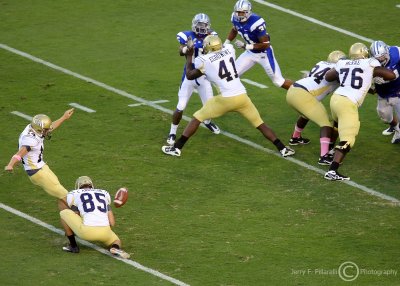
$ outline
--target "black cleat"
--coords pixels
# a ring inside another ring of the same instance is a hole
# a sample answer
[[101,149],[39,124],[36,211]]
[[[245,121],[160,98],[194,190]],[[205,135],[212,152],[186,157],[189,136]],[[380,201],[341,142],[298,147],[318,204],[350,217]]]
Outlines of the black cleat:
[[310,143],[310,140],[306,138],[298,137],[300,138],[294,138],[292,137],[289,141],[289,145],[295,146],[296,145],[305,145]]

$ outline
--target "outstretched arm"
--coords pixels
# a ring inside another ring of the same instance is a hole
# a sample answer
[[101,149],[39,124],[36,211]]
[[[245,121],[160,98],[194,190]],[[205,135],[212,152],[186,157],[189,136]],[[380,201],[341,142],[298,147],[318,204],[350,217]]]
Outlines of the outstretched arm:
[[74,108],[73,108],[66,111],[65,112],[60,118],[52,123],[52,130],[54,130],[58,128],[64,121],[69,119],[72,115],[74,112]]

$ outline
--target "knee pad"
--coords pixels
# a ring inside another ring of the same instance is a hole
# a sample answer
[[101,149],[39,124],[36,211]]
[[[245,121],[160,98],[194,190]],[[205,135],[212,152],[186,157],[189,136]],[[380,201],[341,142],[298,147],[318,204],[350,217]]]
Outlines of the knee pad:
[[335,147],[335,149],[340,151],[344,153],[345,154],[349,152],[351,148],[350,143],[351,142],[345,141],[340,141]]

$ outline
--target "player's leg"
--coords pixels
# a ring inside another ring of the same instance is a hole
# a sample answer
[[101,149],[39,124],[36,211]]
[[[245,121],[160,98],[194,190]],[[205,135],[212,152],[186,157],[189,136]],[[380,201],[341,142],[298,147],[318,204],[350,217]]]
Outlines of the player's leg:
[[382,135],[392,135],[395,131],[395,129],[398,124],[397,118],[393,116],[394,106],[390,103],[388,99],[382,98],[378,96],[377,105],[377,112],[379,117],[384,123],[389,124],[388,128],[382,131]]
[[347,98],[336,94],[331,96],[331,101],[330,105],[333,117],[334,120],[338,122],[338,129],[340,141],[335,148],[335,151],[333,161],[331,164],[328,172],[326,172],[324,178],[330,180],[350,180],[350,178],[346,176],[339,174],[337,170],[338,170],[340,164],[344,159],[347,154],[351,149],[354,146],[356,137],[359,131],[360,125],[358,110],[357,106]]
[[250,99],[247,95],[248,94],[244,94],[237,98],[237,100],[240,101],[237,105],[238,106],[235,111],[239,112],[242,116],[246,118],[252,125],[260,131],[265,138],[273,143],[284,158],[285,157],[290,156],[295,154],[294,150],[284,145],[271,128],[265,124],[260,115],[257,109]]
[[291,86],[288,91],[286,96],[286,100],[288,104],[301,114],[298,119],[295,125],[294,130],[290,139],[289,142],[290,145],[304,145],[310,143],[310,140],[302,137],[302,132],[306,126],[309,120],[307,116],[307,112],[309,107],[308,105],[314,103],[314,101],[317,101],[309,92],[299,87]]
[[70,229],[72,234],[69,236],[66,234],[68,238],[70,243],[69,245],[62,248],[65,251],[73,253],[79,253],[79,248],[76,242],[74,232],[79,236],[81,235],[80,230],[83,224],[82,219],[80,216],[70,209],[65,209],[61,211],[60,210],[61,224],[62,224],[64,229]]
[[255,54],[250,52],[251,51],[245,51],[236,59],[235,64],[236,70],[239,76],[239,77],[253,66],[255,65],[256,61],[254,60],[255,56]]
[[[208,100],[212,98],[213,96],[213,92],[211,84],[205,77],[206,76],[203,76],[199,78],[198,77],[197,81],[199,85],[198,88],[198,92],[203,105],[204,106]],[[208,118],[203,121],[203,122],[206,127],[212,132],[215,134],[219,134],[221,132],[220,131],[219,127]]]
[[[61,211],[68,208],[67,204],[66,199],[68,192],[59,182],[58,178],[46,164],[42,168],[42,169],[30,177],[32,183],[41,187],[50,195],[54,197],[58,198],[57,204],[59,211]],[[61,225],[63,226],[65,233],[70,242],[71,246],[77,246],[74,234],[72,230],[66,225],[61,221]]]
[[264,69],[266,73],[270,78],[275,86],[284,88],[284,89],[288,90],[293,83],[293,81],[289,79],[285,79],[282,75],[279,64],[278,63],[274,54],[273,48],[271,46],[266,52],[266,56],[265,58],[265,54],[259,56],[258,62]]
[[390,103],[393,108],[395,115],[393,118],[392,123],[395,122],[394,124],[394,128],[395,132],[391,141],[394,144],[396,144],[400,143],[400,127],[398,121],[400,117],[400,97],[393,97],[389,99]]
[[195,80],[189,80],[185,77],[184,77],[178,92],[178,103],[176,108],[174,112],[173,112],[169,135],[168,134],[167,142],[168,144],[173,145],[175,141],[178,127],[183,115],[183,111],[185,110],[187,105],[194,90],[196,84]]

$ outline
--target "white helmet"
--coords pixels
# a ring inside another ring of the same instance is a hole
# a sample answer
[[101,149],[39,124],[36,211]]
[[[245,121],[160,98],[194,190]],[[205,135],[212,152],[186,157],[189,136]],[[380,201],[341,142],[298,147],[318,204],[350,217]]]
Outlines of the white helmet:
[[195,15],[192,21],[192,31],[200,35],[205,35],[209,34],[211,25],[209,16],[203,13],[200,13]]
[[[246,22],[251,15],[252,13],[251,9],[252,9],[251,3],[249,1],[245,0],[241,0],[237,1],[234,7],[234,17],[237,21],[242,22]],[[239,14],[240,12],[240,16]]]
[[371,56],[378,60],[381,64],[383,66],[384,66],[388,63],[390,59],[389,48],[383,41],[374,41],[371,45],[370,50]]

